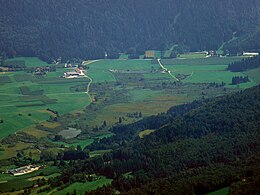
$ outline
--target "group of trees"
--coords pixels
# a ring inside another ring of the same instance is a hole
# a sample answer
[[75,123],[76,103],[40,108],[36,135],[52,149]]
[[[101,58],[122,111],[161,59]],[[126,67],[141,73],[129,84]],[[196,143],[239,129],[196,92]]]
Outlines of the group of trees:
[[243,76],[245,77],[241,76],[236,76],[232,77],[232,85],[236,85],[241,83],[245,83],[250,81],[248,77],[249,76]]
[[240,72],[256,68],[260,67],[260,57],[258,54],[257,56],[249,58],[245,58],[240,61],[237,61],[232,63],[228,65],[228,70],[229,70],[233,72]]
[[[169,48],[176,43],[190,50],[206,50],[217,49],[223,42],[231,39],[235,31],[239,37],[255,31],[259,23],[259,13],[257,9],[260,1],[252,0],[248,3],[242,0],[229,0],[226,2],[219,1],[215,2],[211,1],[191,1],[188,3],[184,1],[172,0],[161,1],[151,0],[144,0],[140,2],[134,1],[97,1],[93,0],[87,1],[57,1],[45,0],[36,2],[31,0],[18,1],[12,0],[1,0],[0,15],[0,51],[5,51],[8,56],[14,56],[18,55],[29,56],[38,56],[49,62],[61,56],[63,60],[65,60],[76,57],[81,58],[117,58],[119,52],[125,52],[129,54],[130,58],[134,58],[148,49],[156,49],[162,51]],[[176,56],[176,52],[172,52],[172,57]]]

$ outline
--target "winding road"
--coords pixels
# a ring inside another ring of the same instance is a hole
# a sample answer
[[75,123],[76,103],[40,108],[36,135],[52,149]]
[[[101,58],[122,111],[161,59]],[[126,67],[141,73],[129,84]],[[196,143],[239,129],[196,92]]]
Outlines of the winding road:
[[157,59],[158,62],[161,68],[165,71],[173,78],[178,81],[180,80],[174,76],[171,72],[171,71],[166,68],[161,64],[160,59]]
[[90,87],[93,81],[93,79],[85,74],[85,77],[89,79],[90,81],[87,86],[87,89],[85,93],[87,94],[89,98],[91,103],[93,102],[93,100],[89,93]]

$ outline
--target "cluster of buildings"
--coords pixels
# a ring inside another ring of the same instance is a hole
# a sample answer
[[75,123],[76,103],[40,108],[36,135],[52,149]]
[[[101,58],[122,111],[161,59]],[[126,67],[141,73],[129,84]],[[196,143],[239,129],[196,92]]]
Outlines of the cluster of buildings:
[[34,72],[35,75],[44,75],[51,71],[51,68],[48,66],[44,67],[37,67]]
[[66,78],[73,78],[84,77],[85,75],[85,73],[83,69],[81,68],[77,68],[72,71],[66,72],[65,72],[63,77]]
[[34,171],[36,171],[42,168],[43,168],[43,166],[39,166],[32,164],[33,165],[29,165],[21,167],[15,169],[7,170],[6,173],[16,176],[17,176],[33,172]]

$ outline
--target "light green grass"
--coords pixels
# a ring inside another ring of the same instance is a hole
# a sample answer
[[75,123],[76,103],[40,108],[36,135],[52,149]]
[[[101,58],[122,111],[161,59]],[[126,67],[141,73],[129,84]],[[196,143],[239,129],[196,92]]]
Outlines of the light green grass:
[[101,177],[101,178],[95,181],[82,183],[80,182],[76,182],[72,184],[64,189],[58,192],[55,192],[54,195],[63,195],[68,193],[72,194],[74,190],[76,190],[76,194],[85,194],[86,191],[89,191],[97,189],[99,187],[103,187],[101,186],[111,184],[112,180],[113,179],[108,179],[104,177]]
[[61,114],[69,113],[78,109],[81,109],[89,105],[90,101],[88,96],[84,93],[77,93],[73,94],[49,94],[48,96],[50,97],[58,100],[56,104],[52,104],[48,105],[48,108],[57,111]]
[[61,141],[55,141],[49,140],[52,142],[58,144],[63,145],[67,147],[73,146],[76,147],[79,145],[83,149],[87,146],[94,142],[95,137],[96,138],[100,138],[101,139],[105,137],[109,137],[113,135],[112,133],[104,133],[104,134],[97,136],[96,136],[92,138],[84,139],[85,140],[81,139],[74,139],[71,141],[70,139],[70,143],[65,142]]
[[212,57],[204,58],[186,59],[162,59],[161,62],[164,65],[227,65],[232,62],[237,61],[239,61],[243,59],[245,57],[240,56],[237,56],[233,57]]
[[72,146],[77,147],[78,145],[81,146],[82,150],[83,149],[87,146],[94,142],[94,139],[89,138],[91,139],[80,140],[76,140],[72,143],[68,143],[60,141],[58,142],[54,142],[54,141],[52,142],[58,144],[63,145],[68,147]]
[[128,54],[123,54],[125,53],[121,54],[120,53],[119,59],[128,59]]
[[[26,107],[20,108],[9,106],[11,107],[2,107],[1,110],[0,117],[4,122],[0,124],[0,139],[7,136],[8,135],[13,133],[18,130],[22,129],[29,126],[33,124],[36,124],[41,121],[46,120],[49,118],[49,114],[45,113],[42,113],[39,111],[45,109],[42,107]],[[21,117],[17,114],[22,113]],[[31,116],[27,116],[30,112]]]
[[160,95],[161,93],[160,91],[156,91],[148,89],[137,89],[133,90],[130,90],[128,93],[131,98],[131,102],[145,101],[149,101],[153,100],[156,96]]
[[87,73],[87,75],[91,77],[93,79],[93,83],[110,82],[115,82],[116,80],[113,74],[108,70],[104,67],[104,69],[99,69],[95,67],[91,68]]
[[181,60],[172,60],[164,61],[162,60],[162,64],[175,75],[183,74],[188,76],[181,82],[190,83],[209,83],[213,82],[220,83],[225,82],[227,87],[238,87],[242,89],[254,86],[257,84],[252,78],[250,82],[237,85],[231,85],[232,77],[237,76],[245,76],[245,74],[240,72],[233,72],[227,71],[228,64],[234,61],[243,59],[240,57],[227,57],[223,58],[215,57],[210,57],[210,58],[186,60],[185,59]]
[[154,132],[156,130],[152,130],[149,129],[139,132],[139,136],[140,138],[144,138],[144,136],[148,135]]
[[206,194],[208,195],[227,195],[229,191],[229,187],[225,187],[227,188],[223,188],[219,190]]
[[102,60],[89,64],[90,70],[93,68],[96,70],[107,70],[111,69],[128,70],[146,70],[151,68],[152,64],[151,65],[151,60],[141,60],[137,59],[135,60]]
[[153,66],[150,60],[101,60],[95,62],[88,65],[90,68],[87,72],[87,76],[88,75],[92,78],[94,83],[103,82],[115,82],[116,80],[113,74],[110,70],[151,70],[151,66]]
[[167,58],[169,58],[170,57],[172,52],[174,48],[178,47],[178,44],[174,44],[176,45],[173,45],[170,49],[165,51],[164,53],[164,57]]
[[94,157],[102,155],[106,153],[108,153],[112,151],[113,150],[94,150],[96,151],[91,151],[90,153],[90,157]]
[[192,53],[180,54],[179,58],[191,59],[198,58],[204,58],[207,56],[205,54],[201,53],[200,53],[190,52]]
[[[50,73],[42,79],[26,80],[22,82],[17,82],[14,78],[15,75],[30,75],[23,72],[14,72],[2,75],[0,77],[8,75],[13,82],[0,85],[0,120],[3,120],[4,122],[0,124],[0,139],[16,131],[48,119],[50,114],[46,112],[47,108],[57,111],[62,114],[74,111],[86,107],[90,102],[89,96],[82,92],[75,92],[75,88],[72,90],[73,87],[77,85],[82,85],[83,89],[87,87],[88,82],[89,84],[89,79],[85,78],[69,80],[69,79],[60,78],[58,77],[64,74],[62,73],[68,70],[59,68],[57,72]],[[23,86],[28,87],[32,91],[43,90],[43,96],[25,96],[21,94],[20,87]],[[56,100],[56,103],[45,103],[49,99]],[[22,105],[29,105],[25,107],[16,107]],[[32,116],[28,116],[29,113]],[[32,74],[32,78],[34,77]]]
[[251,78],[249,79],[251,79],[258,84],[260,84],[260,68],[256,68],[256,69],[249,70],[245,72],[243,72]]
[[5,61],[7,62],[14,61],[23,61],[25,62],[25,66],[28,67],[32,67],[45,66],[49,66],[49,64],[41,60],[37,57],[14,57],[16,58],[12,58]]
[[133,177],[133,176],[132,172],[126,172],[128,173],[124,173],[123,176],[125,179],[132,179]]

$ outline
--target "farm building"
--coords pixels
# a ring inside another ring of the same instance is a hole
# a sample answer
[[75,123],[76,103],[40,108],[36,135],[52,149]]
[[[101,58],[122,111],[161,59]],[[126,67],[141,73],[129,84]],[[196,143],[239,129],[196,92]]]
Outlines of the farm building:
[[257,52],[243,52],[243,56],[258,56],[260,54]]
[[80,69],[75,69],[74,71],[66,72],[64,74],[64,78],[75,78],[85,76],[84,71]]
[[145,52],[145,58],[154,58],[155,56],[155,52],[153,50],[149,50]]
[[34,165],[28,165],[26,166],[14,169],[9,170],[5,173],[13,174],[12,175],[16,176],[25,174],[30,173],[34,171],[38,170],[43,167],[35,165]]

